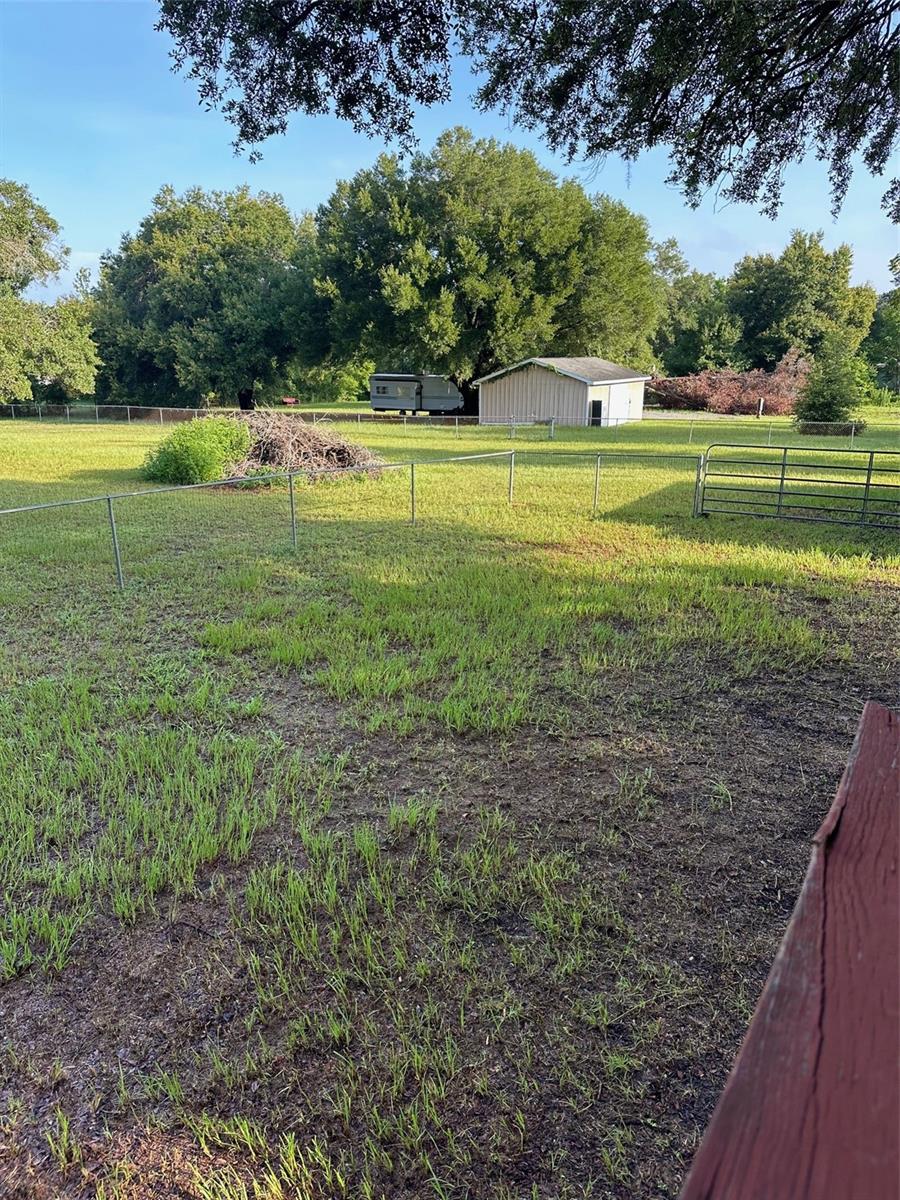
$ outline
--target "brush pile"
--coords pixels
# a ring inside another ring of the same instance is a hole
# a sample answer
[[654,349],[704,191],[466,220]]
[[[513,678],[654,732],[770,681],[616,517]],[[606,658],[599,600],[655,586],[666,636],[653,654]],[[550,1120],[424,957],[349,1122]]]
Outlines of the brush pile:
[[251,441],[246,457],[236,464],[231,472],[234,477],[250,477],[259,474],[301,471],[325,471],[336,468],[367,468],[366,475],[377,474],[371,468],[383,461],[366,447],[350,442],[319,424],[310,424],[291,414],[257,410],[252,412],[235,414],[230,418],[248,427]]

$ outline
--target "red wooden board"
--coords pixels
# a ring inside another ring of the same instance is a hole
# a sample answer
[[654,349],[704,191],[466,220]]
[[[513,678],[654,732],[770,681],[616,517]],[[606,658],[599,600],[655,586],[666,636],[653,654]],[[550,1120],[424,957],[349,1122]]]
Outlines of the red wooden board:
[[817,835],[802,891],[742,1046],[681,1193],[681,1200],[894,1200],[900,1195],[900,893],[897,886],[900,842],[900,717],[871,701],[865,707],[851,756],[834,802]]

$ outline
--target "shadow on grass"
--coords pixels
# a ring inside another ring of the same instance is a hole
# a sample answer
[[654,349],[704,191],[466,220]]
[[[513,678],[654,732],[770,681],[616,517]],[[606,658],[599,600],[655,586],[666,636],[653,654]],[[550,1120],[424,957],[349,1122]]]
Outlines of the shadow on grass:
[[857,525],[846,525],[762,516],[717,513],[699,517],[692,517],[693,487],[679,481],[646,494],[638,500],[605,509],[601,506],[598,518],[642,524],[696,543],[713,544],[765,545],[771,548],[787,551],[815,550],[829,554],[891,556],[900,555],[900,532]]

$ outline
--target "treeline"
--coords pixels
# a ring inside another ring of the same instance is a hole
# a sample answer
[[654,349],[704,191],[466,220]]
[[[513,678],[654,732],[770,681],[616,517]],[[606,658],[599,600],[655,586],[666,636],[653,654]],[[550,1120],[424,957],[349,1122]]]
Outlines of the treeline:
[[337,187],[315,214],[296,218],[275,194],[161,190],[139,228],[102,259],[98,284],[47,307],[25,299],[28,285],[53,277],[66,262],[56,223],[20,184],[0,186],[0,400],[23,400],[39,394],[92,394],[103,401],[154,405],[251,404],[288,393],[320,401],[359,397],[372,368],[429,369],[450,377],[473,404],[472,380],[500,366],[535,354],[593,354],[669,377],[713,369],[773,371],[786,355],[811,362],[839,354],[857,400],[874,398],[879,384],[897,389],[900,370],[900,292],[850,286],[851,249],[825,250],[820,234],[795,233],[781,255],[748,256],[727,279],[690,270],[674,242],[654,243],[646,220],[619,202],[558,179],[529,152],[457,129],[443,134],[433,149],[404,161],[388,154]]

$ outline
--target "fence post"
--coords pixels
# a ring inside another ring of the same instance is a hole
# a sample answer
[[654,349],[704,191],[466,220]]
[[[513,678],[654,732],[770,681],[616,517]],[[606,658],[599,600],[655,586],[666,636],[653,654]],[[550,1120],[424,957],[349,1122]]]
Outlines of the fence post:
[[99,406],[95,404],[95,423],[100,421],[99,420]]
[[768,426],[768,434],[767,445],[771,446],[773,426],[771,421]]
[[554,440],[555,436],[555,415],[551,415],[549,426],[549,440]]
[[410,467],[411,468],[410,483],[411,524],[416,525],[416,501],[415,478],[415,463],[411,462]]
[[784,447],[782,455],[780,479],[776,516],[782,515],[785,481],[788,449]]
[[163,424],[163,420],[162,409],[160,406],[158,409],[159,418],[159,422],[161,426]]
[[850,441],[850,449],[853,449],[854,444],[855,428],[855,422],[851,422]]
[[454,419],[455,419],[455,435],[458,440],[459,437],[459,419],[457,415]]
[[292,548],[297,549],[297,537],[296,516],[295,503],[294,480],[294,473],[288,473],[291,526],[291,530]]
[[600,481],[601,457],[599,453],[596,457],[594,479],[593,495],[592,518],[595,518],[598,510]]
[[124,590],[124,583],[119,544],[113,506],[112,497],[108,496],[107,499],[108,513],[114,554],[118,587],[120,590]]
[[70,422],[70,409],[69,405],[65,405],[66,418],[67,422]]
[[128,424],[131,424],[130,406],[126,406],[127,418]]
[[514,484],[515,462],[516,453],[514,450],[510,452],[509,459],[508,495],[508,503],[513,504]]
[[875,451],[870,449],[867,472],[860,516],[860,524],[865,524],[872,476]]
[[692,420],[690,421],[689,436],[689,444],[693,443],[692,442],[694,429],[694,421]]
[[14,403],[10,405],[12,419],[16,419],[15,410],[15,405]]
[[694,518],[702,515],[703,503],[702,495],[703,481],[703,470],[705,463],[705,456],[703,452],[698,456],[696,471],[693,513]]

